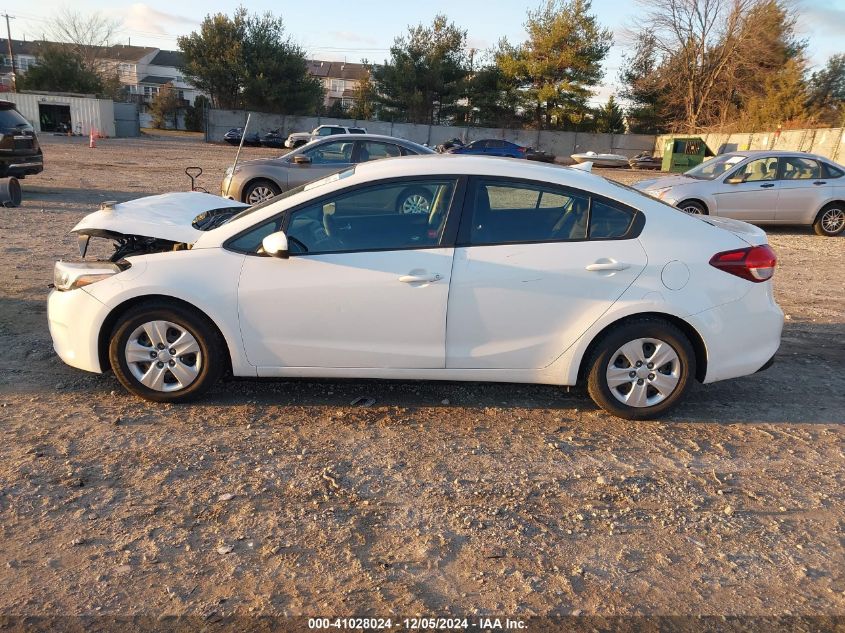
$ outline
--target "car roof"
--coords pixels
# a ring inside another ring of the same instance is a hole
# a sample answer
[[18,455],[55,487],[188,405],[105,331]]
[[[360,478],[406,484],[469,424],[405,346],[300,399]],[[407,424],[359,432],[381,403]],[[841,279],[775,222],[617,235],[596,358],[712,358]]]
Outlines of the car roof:
[[578,169],[520,159],[462,154],[423,155],[384,159],[357,164],[355,168],[355,177],[364,180],[373,180],[416,175],[422,176],[437,175],[474,175],[523,179],[578,186],[580,184],[591,189],[601,186],[605,179],[600,176]]
[[749,157],[758,155],[762,155],[774,157],[801,157],[832,162],[832,159],[819,155],[801,151],[791,150],[750,150],[726,152],[718,156],[745,156]]
[[312,147],[316,144],[323,144],[327,142],[333,141],[350,142],[356,140],[364,140],[379,141],[402,144],[408,147],[419,148],[424,146],[416,142],[401,138],[384,135],[365,133],[355,133],[353,134],[333,135],[320,138],[306,145],[300,147],[297,151]]

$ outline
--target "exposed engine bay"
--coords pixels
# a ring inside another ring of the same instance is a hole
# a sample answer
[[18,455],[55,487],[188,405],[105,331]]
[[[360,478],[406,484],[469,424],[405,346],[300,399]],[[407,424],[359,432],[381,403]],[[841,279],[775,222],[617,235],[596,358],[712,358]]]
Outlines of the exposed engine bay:
[[147,197],[122,203],[112,202],[103,202],[99,210],[87,216],[71,230],[77,236],[81,256],[85,258],[88,253],[91,238],[102,238],[113,241],[114,250],[106,259],[123,267],[128,267],[127,258],[147,254],[190,249],[198,237],[204,232],[217,228],[249,206],[229,199],[198,192],[178,192]]

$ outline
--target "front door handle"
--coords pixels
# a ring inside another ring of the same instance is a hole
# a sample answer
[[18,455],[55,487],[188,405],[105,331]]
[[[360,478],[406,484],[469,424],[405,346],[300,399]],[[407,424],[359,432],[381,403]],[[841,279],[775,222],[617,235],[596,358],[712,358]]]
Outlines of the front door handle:
[[826,181],[814,181],[813,184],[816,185],[823,185],[827,184]]
[[441,280],[442,276],[439,274],[418,275],[411,274],[407,275],[399,276],[399,281],[403,283],[407,283],[411,284],[416,283],[432,283]]
[[586,270],[591,272],[600,271],[621,271],[631,267],[627,263],[611,261],[599,261],[586,266]]
[[775,186],[774,183],[766,183],[768,184],[763,184],[759,186],[762,188],[770,188]]

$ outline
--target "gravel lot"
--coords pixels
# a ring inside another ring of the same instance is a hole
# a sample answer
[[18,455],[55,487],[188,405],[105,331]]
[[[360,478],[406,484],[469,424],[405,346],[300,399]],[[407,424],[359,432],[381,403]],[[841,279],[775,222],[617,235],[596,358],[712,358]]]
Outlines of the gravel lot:
[[[19,209],[0,209],[0,543],[0,615],[186,615],[210,618],[231,615],[406,615],[487,614],[519,616],[569,614],[845,615],[845,345],[845,286],[842,275],[845,240],[817,238],[809,229],[772,229],[769,238],[781,261],[775,280],[778,301],[788,315],[780,354],[773,368],[755,376],[694,389],[685,405],[663,422],[636,423],[615,419],[596,409],[584,393],[543,386],[350,381],[228,382],[193,406],[153,405],[129,397],[111,376],[92,375],[65,367],[53,353],[46,323],[45,300],[54,260],[77,256],[69,228],[101,202],[188,188],[183,168],[200,164],[206,171],[200,182],[214,192],[235,149],[182,139],[106,140],[89,150],[86,139],[44,138],[46,172],[23,182],[25,204]],[[349,406],[358,395],[377,399],[370,409]],[[609,176],[631,182],[648,174],[609,171]],[[245,148],[246,159],[274,151]]]

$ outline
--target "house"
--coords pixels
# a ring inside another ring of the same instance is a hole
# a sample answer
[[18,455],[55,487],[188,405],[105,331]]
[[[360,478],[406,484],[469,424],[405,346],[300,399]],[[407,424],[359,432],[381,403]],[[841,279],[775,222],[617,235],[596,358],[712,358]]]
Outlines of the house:
[[[104,49],[101,55],[100,63],[107,73],[116,72],[127,93],[127,100],[136,103],[140,106],[141,126],[147,126],[152,122],[148,110],[152,100],[166,84],[170,84],[180,100],[182,106],[191,105],[202,92],[186,81],[179,67],[182,62],[182,54],[178,51],[171,51],[150,47],[117,44]],[[12,44],[16,69],[19,75],[24,74],[29,68],[37,63],[38,42],[13,40]],[[0,66],[0,90],[11,90],[11,61],[6,53]],[[3,39],[0,42],[0,52],[8,49],[7,40]]]
[[320,79],[324,88],[324,106],[329,107],[339,101],[344,109],[351,107],[354,103],[354,92],[360,81],[366,79],[369,73],[365,65],[359,63],[337,62],[314,60],[308,60],[308,73]]
[[[103,49],[100,61],[108,73],[113,68],[127,92],[127,99],[140,105],[142,127],[150,124],[151,117],[148,112],[149,105],[165,84],[170,84],[184,106],[193,104],[196,97],[203,93],[187,81],[180,70],[183,60],[182,52],[149,47],[118,44]],[[330,107],[339,101],[343,108],[350,108],[354,102],[354,92],[360,81],[366,79],[369,73],[365,64],[314,60],[307,60],[308,73],[321,80],[324,90],[324,106]],[[22,75],[32,66],[37,64],[38,42],[11,40],[17,72]],[[6,53],[0,66],[0,91],[11,90],[11,61]],[[0,38],[0,51],[7,51],[7,40]]]

